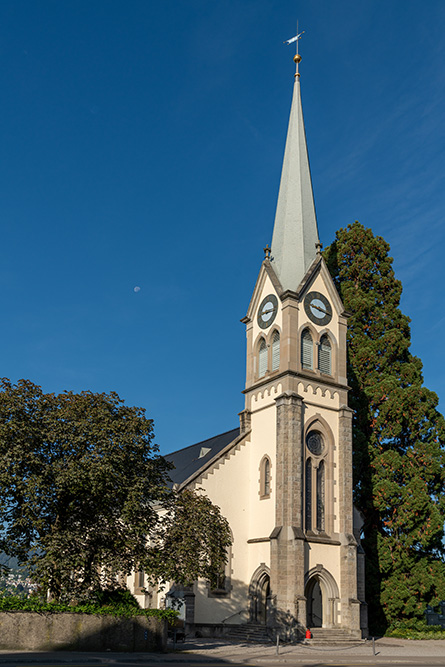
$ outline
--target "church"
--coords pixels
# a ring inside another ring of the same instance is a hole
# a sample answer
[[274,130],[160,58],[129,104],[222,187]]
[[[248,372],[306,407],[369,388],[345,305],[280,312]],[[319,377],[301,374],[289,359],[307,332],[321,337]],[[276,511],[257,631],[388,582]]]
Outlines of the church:
[[[239,427],[166,456],[176,467],[170,474],[176,489],[201,489],[228,519],[233,539],[225,572],[217,589],[212,589],[207,581],[197,581],[191,589],[180,592],[185,601],[185,618],[188,628],[203,635],[230,632],[235,627],[264,627],[270,634],[285,630],[289,639],[303,636],[307,628],[327,636],[357,639],[367,635],[367,612],[364,587],[364,554],[360,544],[360,517],[353,507],[352,442],[352,411],[348,406],[347,357],[346,347],[347,315],[323,259],[318,234],[301,101],[299,64],[302,58],[297,53],[293,96],[271,246],[266,249],[245,318],[247,350],[246,361],[245,405]],[[134,594],[142,594],[135,581]],[[163,604],[159,594],[157,604]]]

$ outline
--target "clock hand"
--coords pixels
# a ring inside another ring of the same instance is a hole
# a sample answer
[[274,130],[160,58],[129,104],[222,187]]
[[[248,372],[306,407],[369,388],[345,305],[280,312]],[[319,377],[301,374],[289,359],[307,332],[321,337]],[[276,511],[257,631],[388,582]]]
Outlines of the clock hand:
[[272,307],[271,309],[267,310],[263,310],[261,314],[262,315],[272,312],[273,312],[274,308]]
[[325,314],[330,314],[326,310],[312,303],[310,306],[311,308],[316,309]]

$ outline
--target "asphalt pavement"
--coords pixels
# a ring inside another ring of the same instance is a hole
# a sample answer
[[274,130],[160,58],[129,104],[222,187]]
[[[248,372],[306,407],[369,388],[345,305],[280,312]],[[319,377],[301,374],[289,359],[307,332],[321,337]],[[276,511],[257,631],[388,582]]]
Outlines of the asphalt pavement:
[[280,644],[277,654],[277,647],[271,644],[263,645],[252,643],[236,643],[221,639],[195,639],[177,644],[175,649],[171,643],[166,653],[67,652],[23,652],[0,651],[0,666],[5,667],[27,667],[34,665],[53,667],[59,666],[80,667],[92,666],[115,667],[127,665],[192,665],[197,667],[212,666],[227,664],[245,666],[251,665],[261,667],[280,665],[298,665],[312,667],[323,665],[337,666],[354,665],[378,665],[382,667],[389,665],[445,665],[445,640],[421,640],[417,641],[387,638],[382,638],[350,646],[315,647],[303,644],[292,645]]

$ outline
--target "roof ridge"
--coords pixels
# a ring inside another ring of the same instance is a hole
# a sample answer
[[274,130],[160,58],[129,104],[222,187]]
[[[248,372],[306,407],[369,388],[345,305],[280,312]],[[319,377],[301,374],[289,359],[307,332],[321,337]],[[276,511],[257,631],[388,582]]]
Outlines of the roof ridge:
[[211,437],[206,439],[190,445],[171,452],[169,452],[163,455],[164,457],[173,455],[179,452],[182,452],[186,450],[199,445],[203,445],[205,443],[225,435],[233,431],[240,431],[240,426],[230,429],[224,432],[215,435]]

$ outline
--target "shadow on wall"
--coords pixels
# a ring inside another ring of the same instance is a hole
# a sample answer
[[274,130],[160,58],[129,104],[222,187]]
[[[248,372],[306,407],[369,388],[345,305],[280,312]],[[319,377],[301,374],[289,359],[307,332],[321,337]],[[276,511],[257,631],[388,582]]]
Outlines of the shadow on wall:
[[[186,597],[187,610],[185,628],[185,633],[188,638],[197,637],[211,637],[215,638],[227,636],[237,626],[249,623],[264,627],[265,633],[267,627],[269,636],[275,636],[278,631],[283,640],[295,640],[303,638],[306,629],[295,619],[296,610],[290,610],[283,613],[275,608],[275,597],[271,593],[269,576],[264,572],[258,579],[258,585],[248,586],[242,581],[231,579],[230,591],[208,591],[207,600],[192,594]],[[210,617],[205,618],[205,604],[209,602],[211,597],[213,603],[216,597],[220,602],[217,619],[211,622]]]
[[76,613],[50,614],[43,614],[28,612],[0,612],[0,650],[69,651],[103,651],[148,652],[165,650],[167,641],[167,624],[165,620],[140,616],[129,618],[118,618],[110,616],[89,615]]

